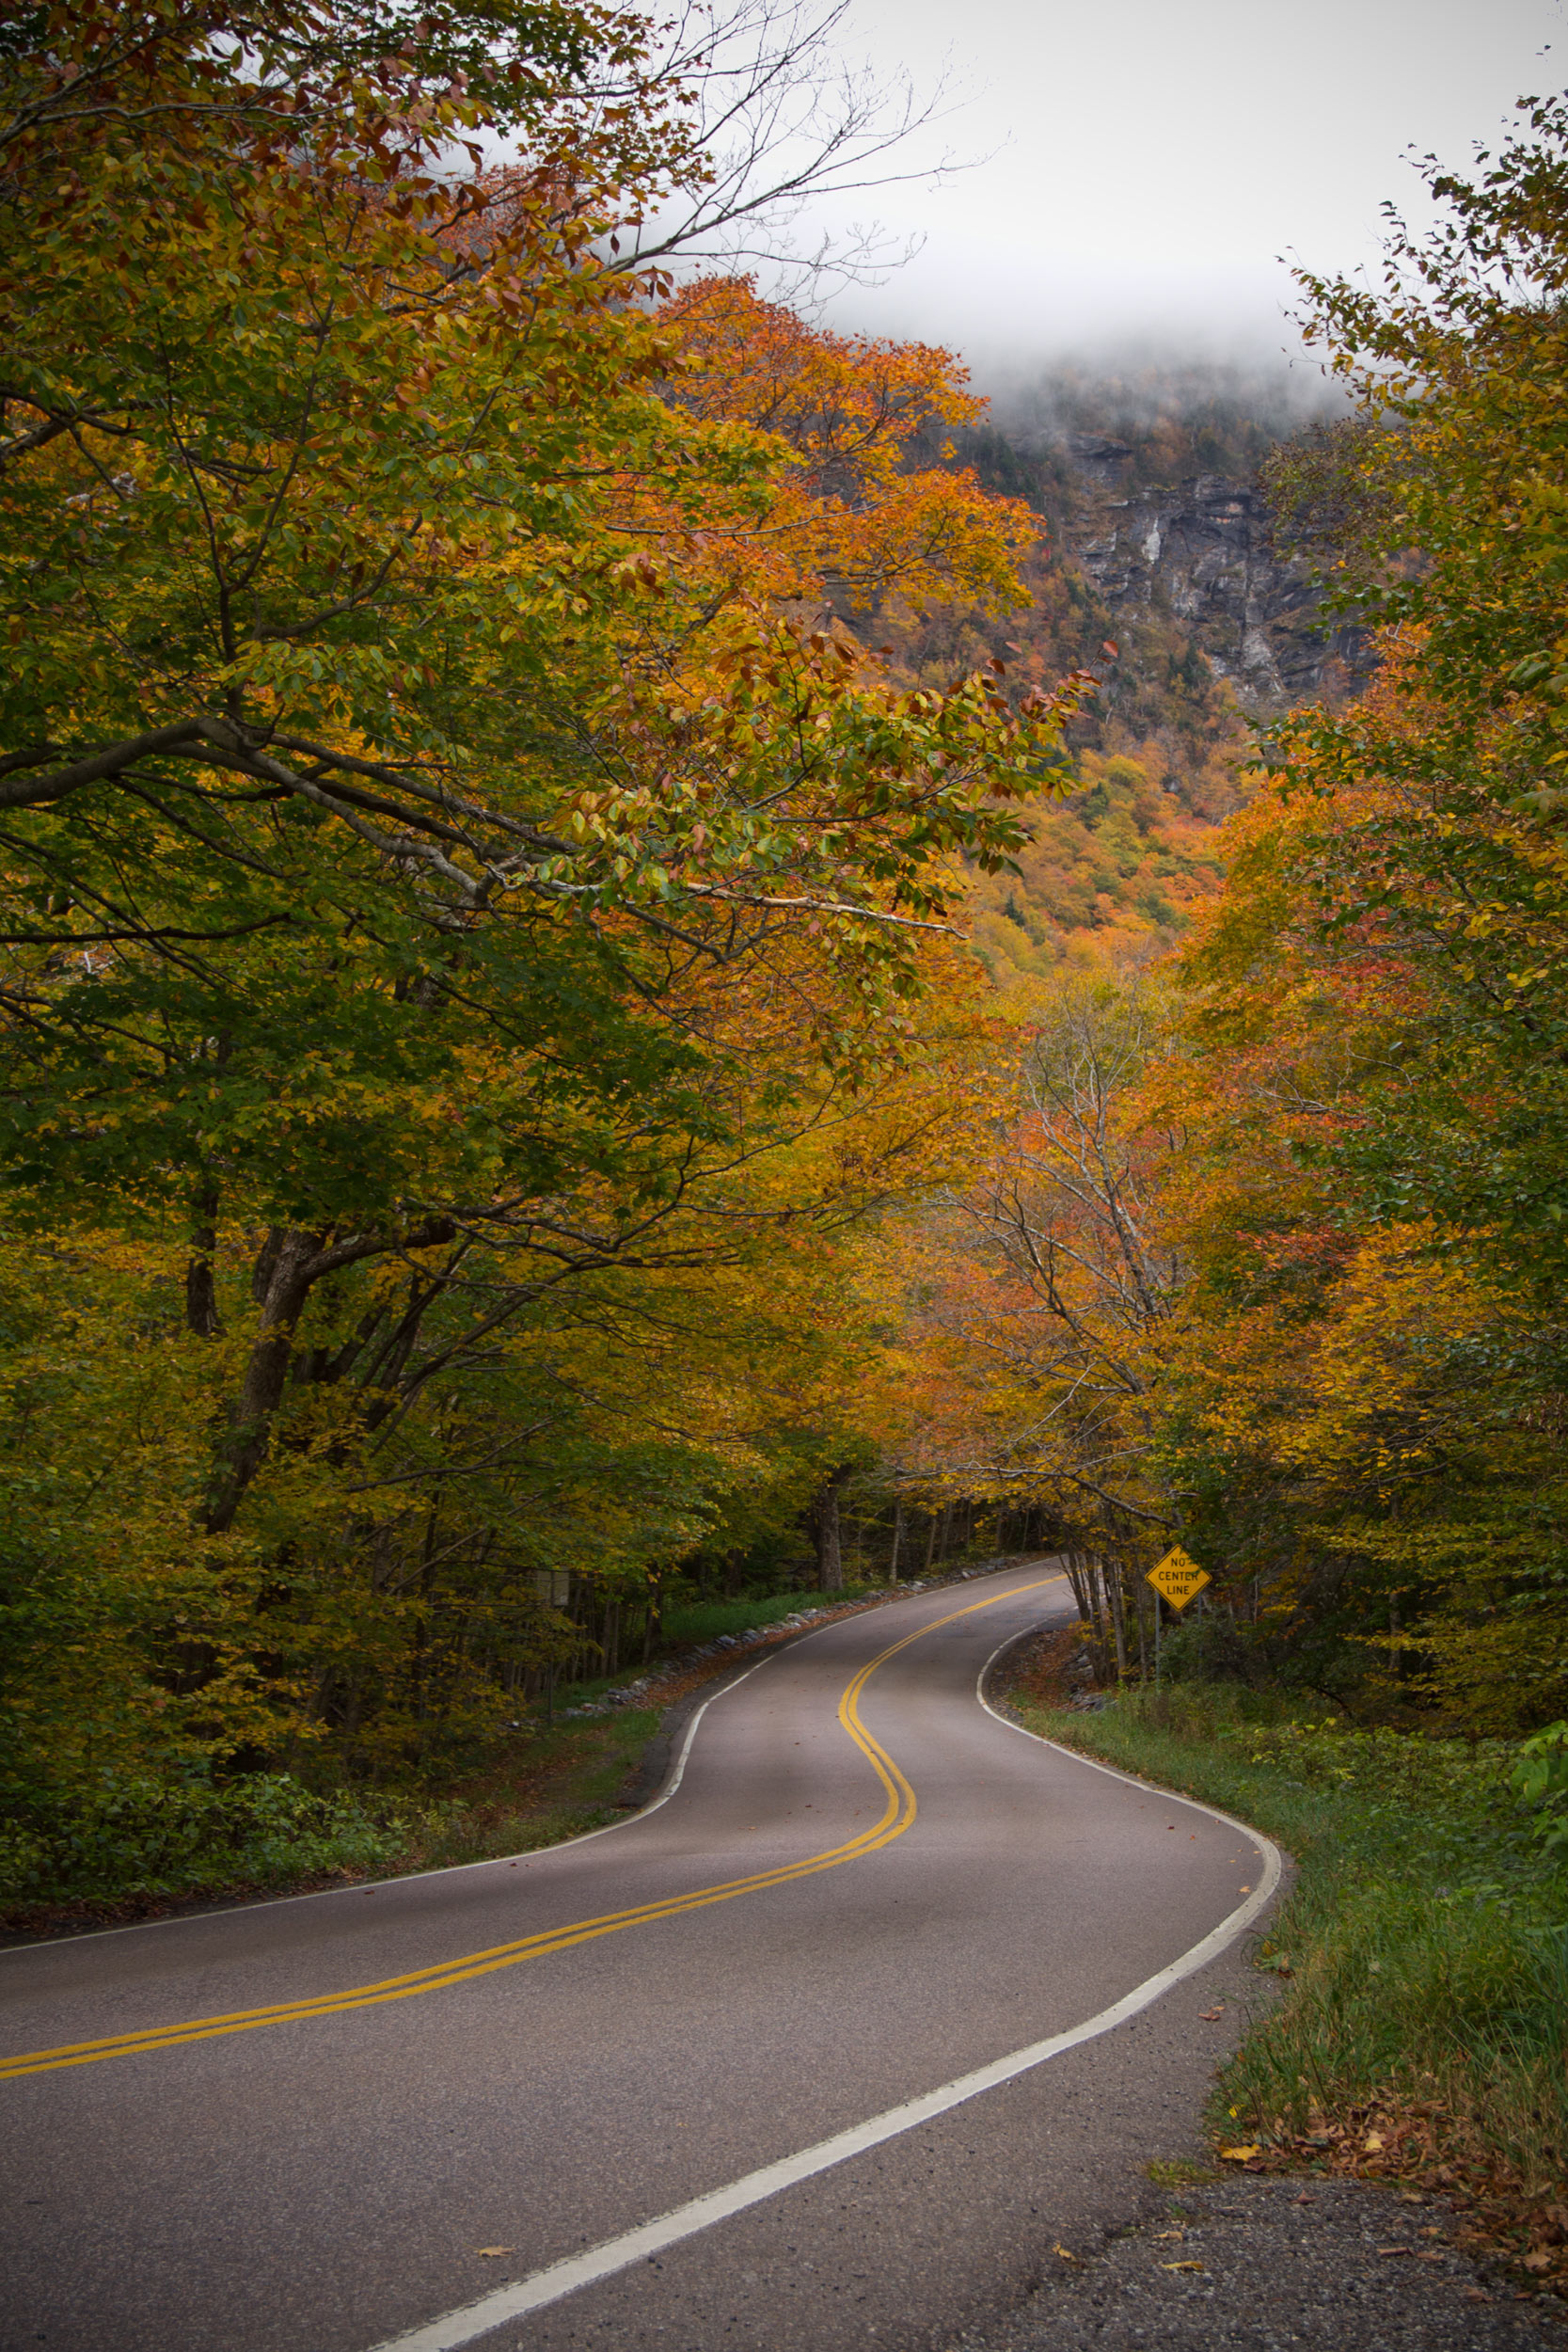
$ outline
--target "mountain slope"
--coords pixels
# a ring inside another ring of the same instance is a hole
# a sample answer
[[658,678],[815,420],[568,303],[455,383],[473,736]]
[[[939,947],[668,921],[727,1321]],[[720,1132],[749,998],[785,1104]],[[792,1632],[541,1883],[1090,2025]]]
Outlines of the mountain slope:
[[1175,944],[1196,900],[1214,890],[1222,870],[1215,828],[1241,802],[1257,727],[1302,700],[1338,701],[1355,691],[1368,671],[1365,636],[1323,615],[1306,564],[1276,550],[1258,472],[1272,450],[1302,428],[1307,413],[1275,382],[1197,368],[1097,378],[1063,373],[1013,398],[993,422],[962,437],[947,462],[972,469],[987,486],[1024,500],[1045,525],[1045,541],[1026,569],[1033,605],[1000,623],[973,612],[882,613],[877,623],[913,675],[934,681],[996,657],[1021,690],[1089,666],[1103,681],[1093,707],[1070,732],[1081,789],[1065,806],[1037,812],[1019,878],[975,876],[974,937],[994,975],[1042,975],[1069,957],[1146,958]]

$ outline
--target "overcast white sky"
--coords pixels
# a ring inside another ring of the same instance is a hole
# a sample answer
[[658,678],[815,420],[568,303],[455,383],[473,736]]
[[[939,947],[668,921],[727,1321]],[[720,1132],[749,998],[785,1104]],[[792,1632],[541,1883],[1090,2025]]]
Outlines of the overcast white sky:
[[1466,165],[1475,142],[1495,143],[1516,97],[1568,85],[1563,0],[859,0],[848,45],[883,67],[905,63],[927,88],[948,70],[958,100],[939,137],[958,151],[991,157],[940,187],[895,187],[839,208],[925,234],[924,251],[883,288],[840,295],[828,314],[837,326],[957,343],[986,377],[1006,362],[1129,338],[1264,356],[1289,341],[1287,253],[1331,271],[1375,261],[1384,198],[1420,216],[1422,193],[1406,149]]

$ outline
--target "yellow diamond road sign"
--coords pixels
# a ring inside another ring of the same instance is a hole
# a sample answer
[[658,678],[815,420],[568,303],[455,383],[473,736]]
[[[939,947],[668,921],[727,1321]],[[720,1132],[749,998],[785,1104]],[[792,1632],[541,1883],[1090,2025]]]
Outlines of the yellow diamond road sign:
[[1175,1609],[1180,1611],[1212,1581],[1210,1575],[1180,1547],[1174,1547],[1148,1575],[1147,1581]]

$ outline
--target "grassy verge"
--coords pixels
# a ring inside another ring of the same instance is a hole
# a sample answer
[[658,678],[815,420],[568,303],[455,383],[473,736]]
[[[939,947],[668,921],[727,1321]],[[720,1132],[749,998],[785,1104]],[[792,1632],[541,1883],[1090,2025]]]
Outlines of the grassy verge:
[[547,1847],[622,1817],[614,1802],[659,1725],[659,1708],[627,1709],[591,1725],[566,1724],[546,1731],[529,1744],[524,1763],[509,1765],[430,1813],[409,1836],[394,1866],[395,1872],[441,1867]]
[[1254,2030],[1221,2079],[1212,2118],[1217,2142],[1253,2147],[1252,2169],[1301,2165],[1407,2182],[1459,2197],[1479,2241],[1511,2254],[1534,2283],[1568,2288],[1568,1873],[1550,1868],[1508,1778],[1512,1748],[1352,1728],[1341,1720],[1291,1721],[1284,1704],[1227,1686],[1179,1685],[1164,1693],[1130,1693],[1099,1712],[1068,1711],[1023,1686],[1010,1695],[1029,1728],[1239,1816],[1275,1837],[1298,1862],[1296,1884],[1256,1958],[1284,1980],[1284,1998]]

